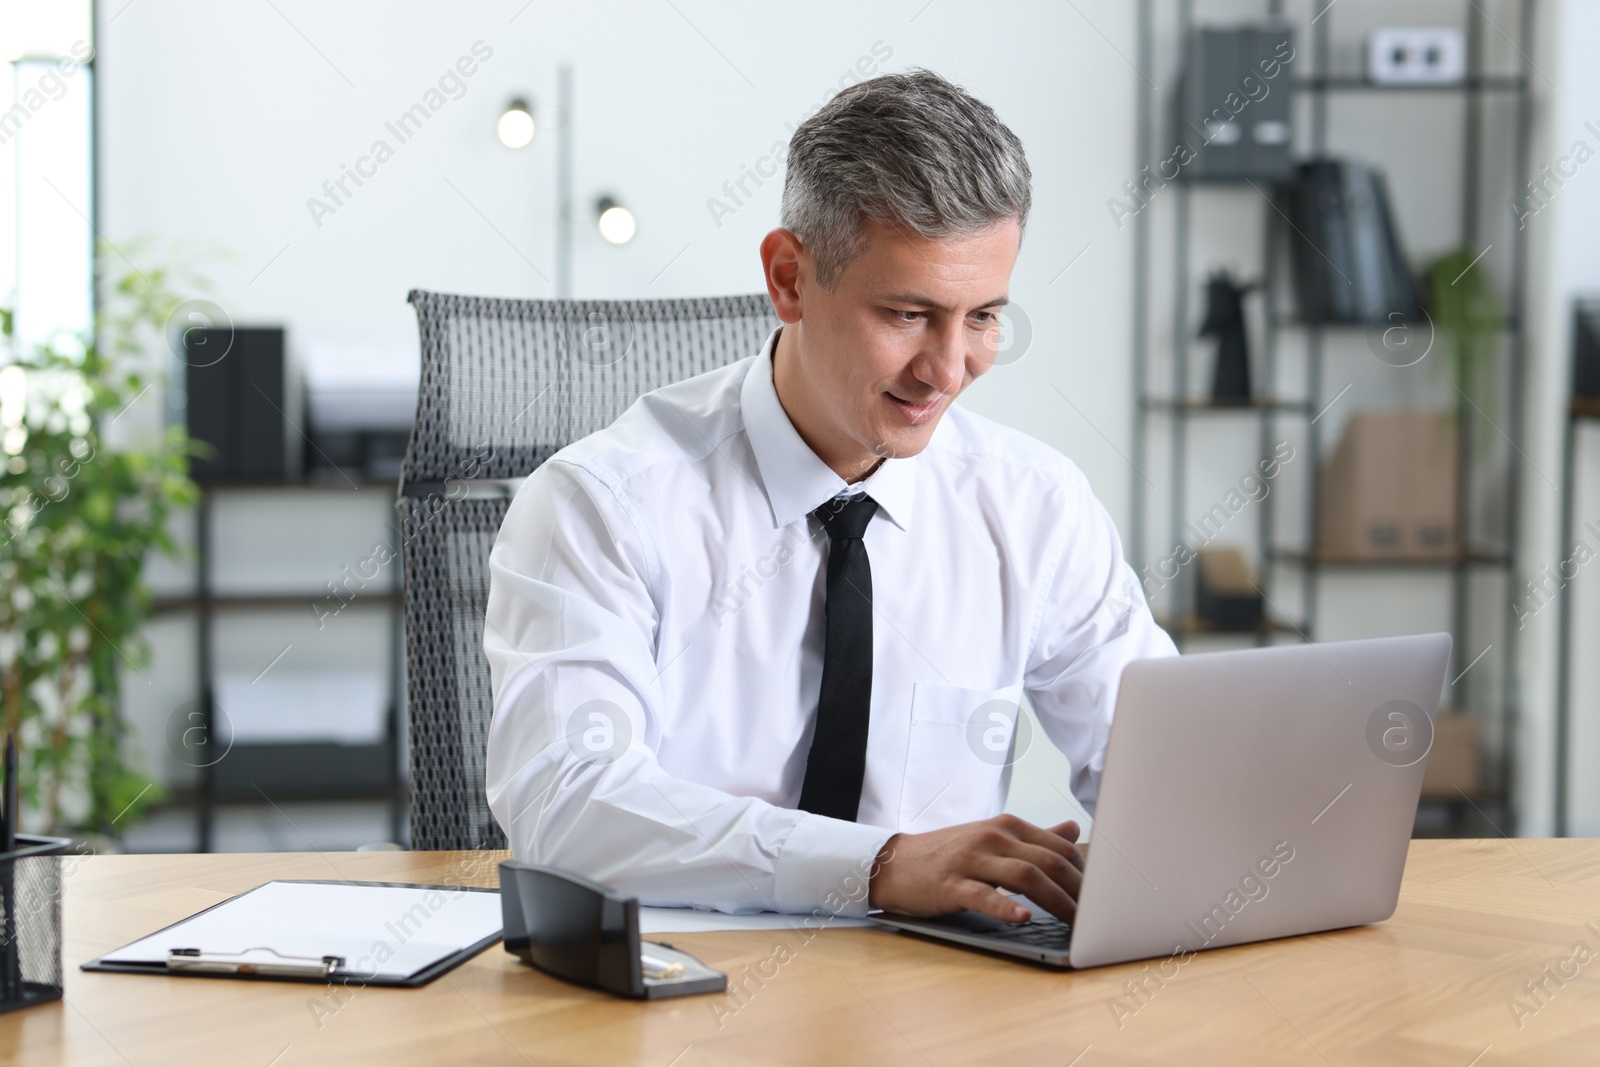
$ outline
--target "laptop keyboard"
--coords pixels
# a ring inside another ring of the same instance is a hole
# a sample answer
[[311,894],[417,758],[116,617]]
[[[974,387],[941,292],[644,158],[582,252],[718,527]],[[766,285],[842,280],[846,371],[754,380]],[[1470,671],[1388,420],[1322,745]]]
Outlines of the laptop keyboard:
[[1003,923],[983,932],[987,936],[1011,942],[1017,942],[1040,948],[1067,950],[1070,946],[1071,925],[1051,916],[1040,916],[1032,921],[1023,923]]

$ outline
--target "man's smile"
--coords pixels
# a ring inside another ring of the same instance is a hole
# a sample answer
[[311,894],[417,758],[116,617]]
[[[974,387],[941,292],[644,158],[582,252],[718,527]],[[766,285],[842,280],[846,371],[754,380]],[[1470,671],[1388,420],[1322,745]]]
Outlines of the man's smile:
[[900,413],[910,424],[923,424],[937,415],[943,396],[936,396],[917,405],[892,393],[884,393]]

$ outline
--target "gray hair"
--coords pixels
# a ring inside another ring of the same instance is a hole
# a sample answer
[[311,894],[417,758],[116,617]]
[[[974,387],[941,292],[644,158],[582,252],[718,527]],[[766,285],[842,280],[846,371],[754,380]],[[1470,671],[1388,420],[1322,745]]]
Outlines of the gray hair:
[[1021,142],[990,107],[932,71],[914,67],[903,73],[882,75],[842,90],[796,129],[790,141],[782,202],[782,225],[794,233],[811,254],[819,284],[830,292],[847,264],[865,249],[865,220],[893,224],[924,238],[940,238],[977,232],[1009,218],[1024,227],[1031,204],[1031,174]]

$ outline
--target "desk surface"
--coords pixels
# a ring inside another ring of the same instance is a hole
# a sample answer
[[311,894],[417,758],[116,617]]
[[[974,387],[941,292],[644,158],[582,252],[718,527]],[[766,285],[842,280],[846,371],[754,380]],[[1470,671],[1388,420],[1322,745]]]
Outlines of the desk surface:
[[30,1064],[250,1064],[638,1064],[654,1067],[771,1064],[1174,1064],[1419,1064],[1484,1067],[1507,1063],[1594,1064],[1600,1061],[1600,840],[1414,841],[1398,912],[1377,926],[1198,954],[1162,986],[1132,997],[1125,984],[1142,977],[1142,963],[1071,973],[1053,972],[873,929],[824,930],[810,939],[792,932],[726,932],[670,936],[670,940],[730,974],[730,995],[645,1003],[622,1001],[562,983],[520,965],[497,946],[422,990],[356,988],[336,995],[316,985],[83,973],[77,964],[271,878],[336,878],[494,885],[499,853],[366,853],[92,857],[64,862],[66,1001],[0,1017],[0,1061]]

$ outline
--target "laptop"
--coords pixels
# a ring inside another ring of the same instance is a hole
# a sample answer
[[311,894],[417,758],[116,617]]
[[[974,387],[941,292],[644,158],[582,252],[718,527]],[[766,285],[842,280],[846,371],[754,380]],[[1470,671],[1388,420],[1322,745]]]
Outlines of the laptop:
[[1395,909],[1451,646],[1450,634],[1275,647],[1137,661],[1123,671],[1074,923],[1067,925],[1021,897],[1034,916],[1024,923],[1003,922],[971,910],[933,919],[878,912],[868,918],[904,932],[1065,968],[1083,968],[1166,956],[1180,964],[1201,950],[1379,922]]

